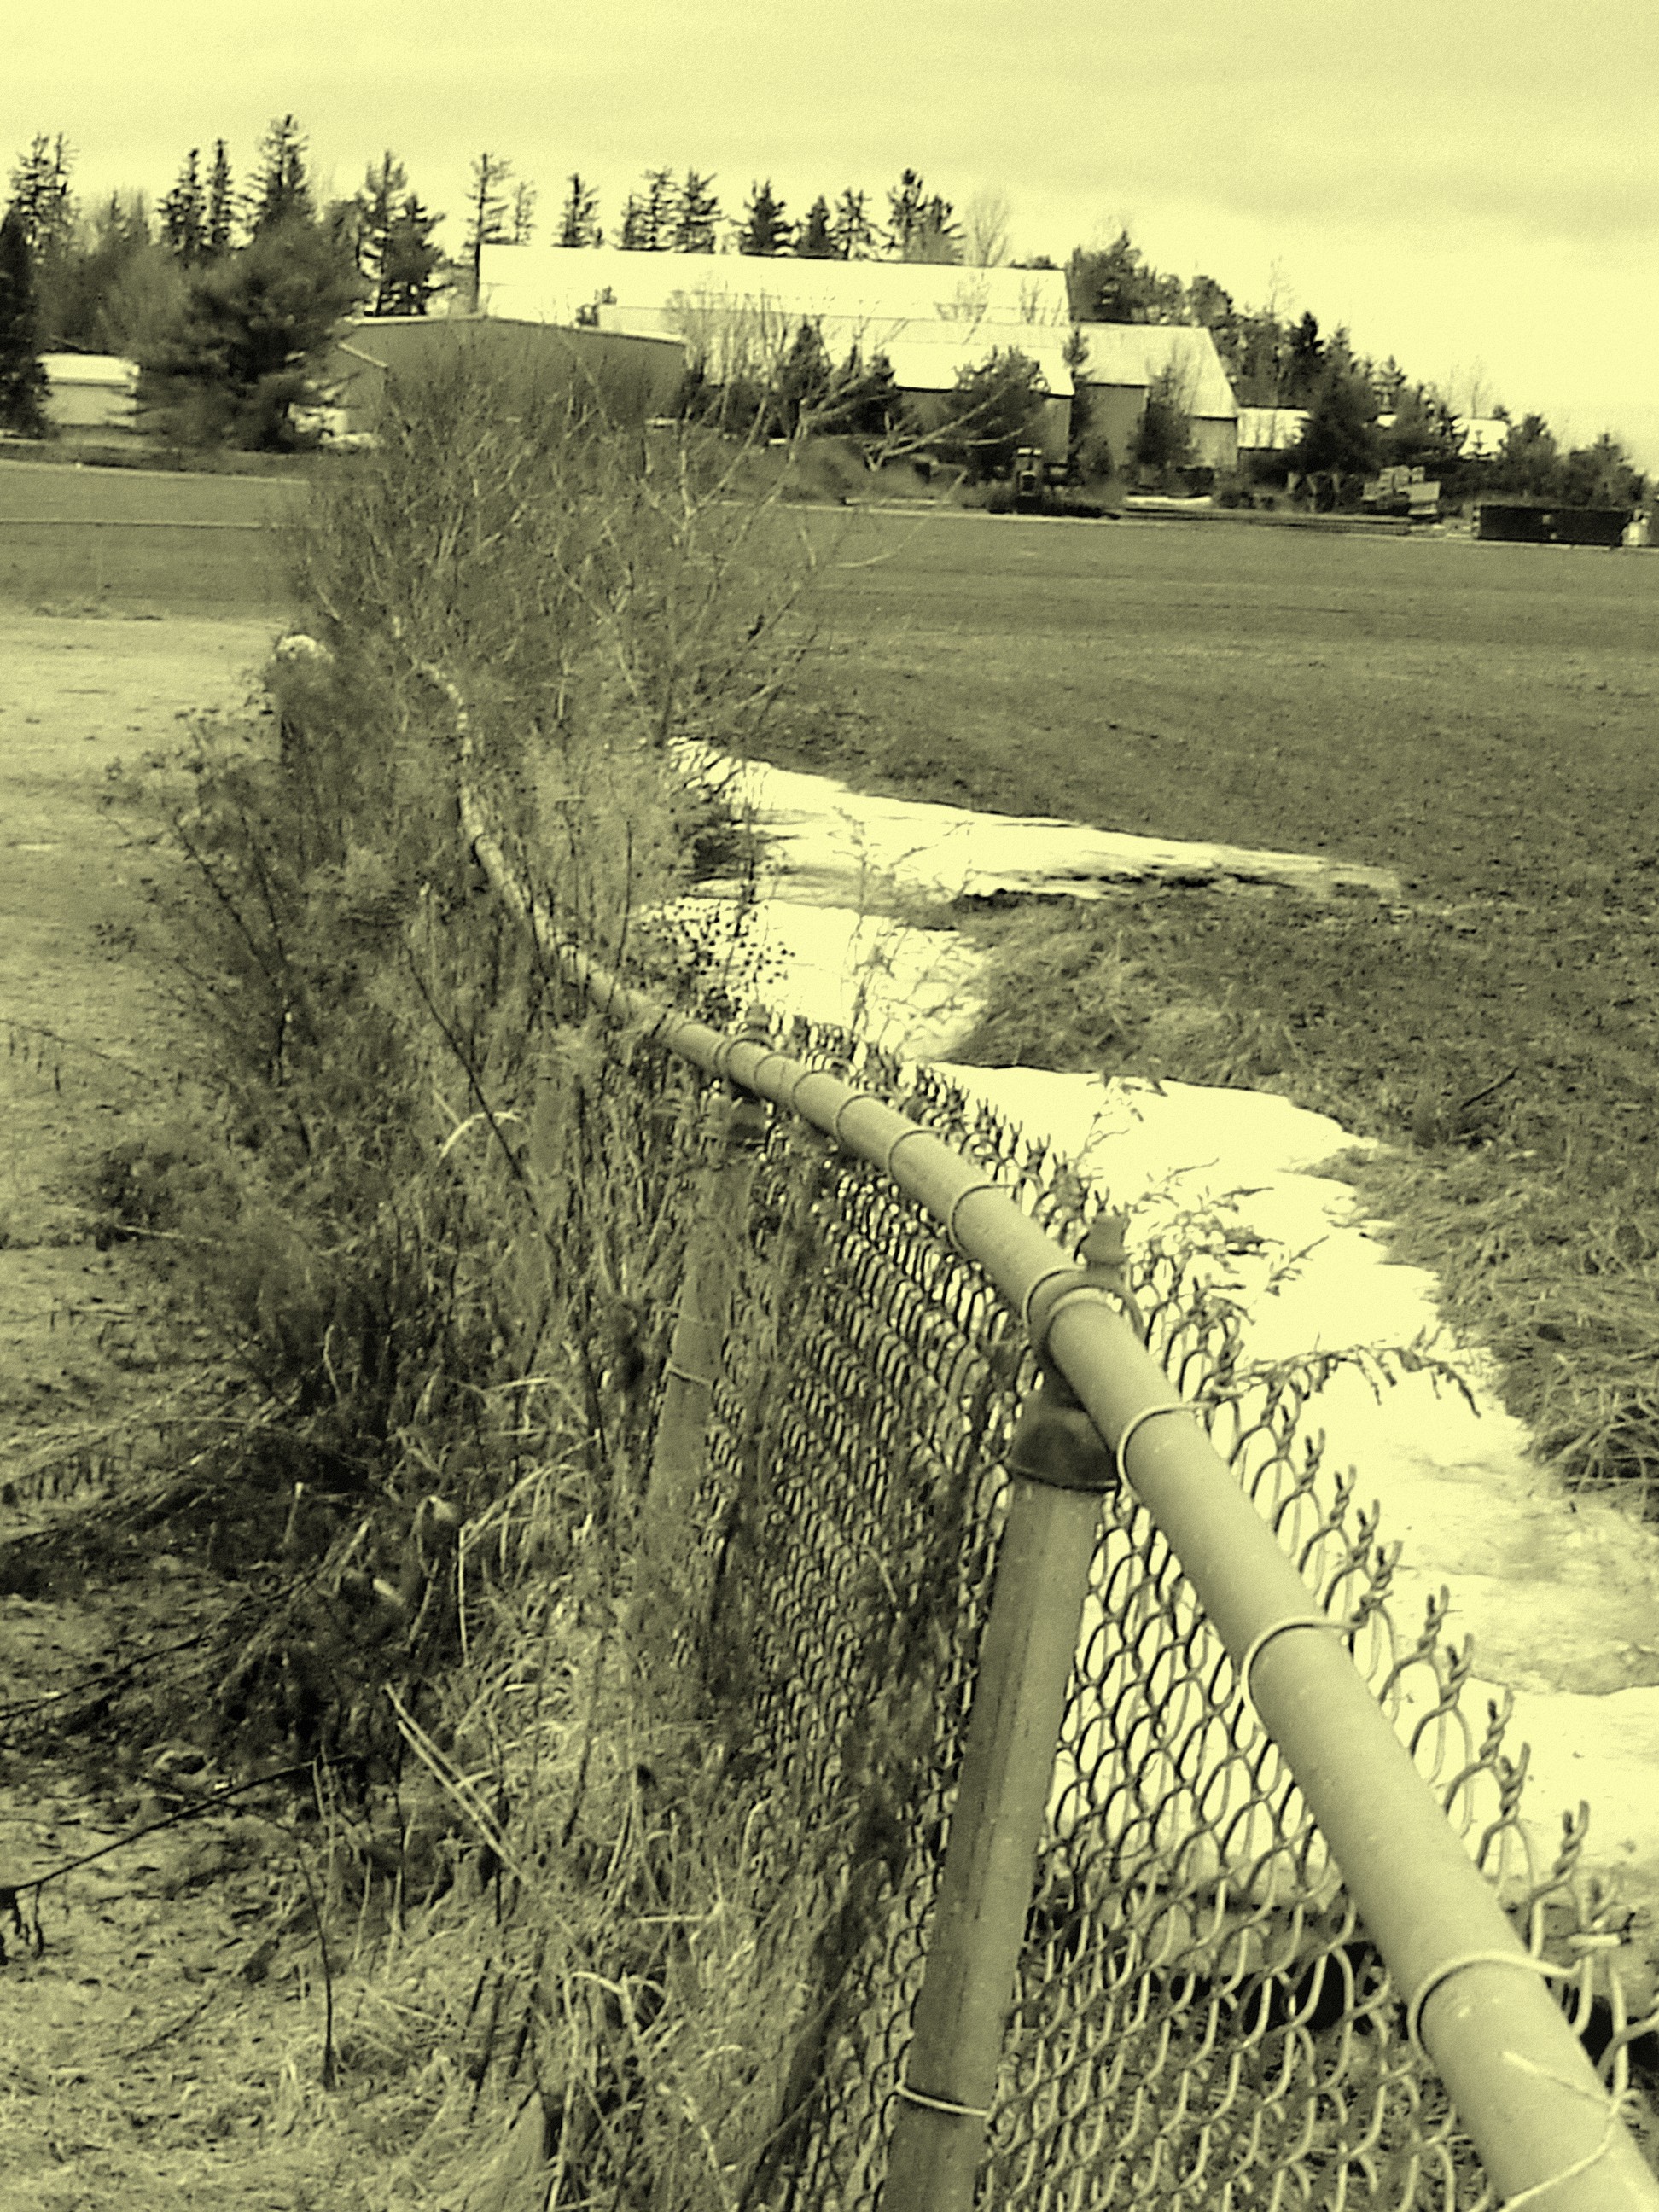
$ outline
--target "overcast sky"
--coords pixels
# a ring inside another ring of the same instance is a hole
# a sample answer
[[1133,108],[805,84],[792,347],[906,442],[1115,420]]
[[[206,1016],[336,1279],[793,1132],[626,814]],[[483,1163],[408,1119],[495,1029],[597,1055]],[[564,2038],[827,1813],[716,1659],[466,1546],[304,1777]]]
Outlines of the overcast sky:
[[240,179],[270,117],[291,110],[309,137],[315,176],[343,196],[382,147],[395,149],[429,206],[459,210],[472,155],[488,148],[541,187],[539,251],[573,167],[599,185],[607,223],[647,165],[714,171],[727,212],[767,175],[797,216],[817,192],[865,188],[877,207],[906,165],[961,208],[980,191],[1006,193],[1016,254],[1065,255],[1126,225],[1151,262],[1185,276],[1206,270],[1245,305],[1267,300],[1349,326],[1357,346],[1441,384],[1452,398],[1540,410],[1575,441],[1613,427],[1650,469],[1659,469],[1659,300],[1652,251],[1659,215],[1659,7],[1643,0],[965,0],[914,8],[899,1],[684,0],[286,0],[256,18],[219,0],[61,0],[52,8],[9,0],[0,85],[0,152],[8,165],[37,131],[67,135],[83,197],[121,184],[163,192],[190,147],[225,137]]

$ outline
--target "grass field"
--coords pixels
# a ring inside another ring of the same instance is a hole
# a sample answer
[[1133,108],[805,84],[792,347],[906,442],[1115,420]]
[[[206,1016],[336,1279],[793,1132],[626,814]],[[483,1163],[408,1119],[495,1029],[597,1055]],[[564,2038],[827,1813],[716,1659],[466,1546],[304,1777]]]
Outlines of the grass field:
[[295,486],[279,479],[79,468],[0,460],[0,599],[29,606],[136,605],[176,612],[241,611],[280,606],[284,596],[281,550],[269,527],[295,512]]
[[1547,865],[1614,863],[1646,814],[1659,671],[1659,561],[1596,551],[1150,522],[1079,524],[870,515],[810,519],[823,557],[821,702],[790,733],[794,757],[848,765],[889,787],[1007,811],[1051,811],[1109,827],[1316,851],[1399,867],[1447,896],[1510,890],[1540,836],[1570,844]]
[[1008,811],[1071,816],[1105,827],[1316,852],[1396,867],[1409,894],[1398,908],[1364,896],[1318,907],[1277,892],[1125,890],[1095,907],[982,919],[1000,965],[979,1057],[1271,1087],[1407,1148],[1362,1174],[1368,1196],[1401,1222],[1402,1254],[1440,1267],[1453,1312],[1499,1352],[1511,1401],[1575,1475],[1659,1480],[1659,841],[1655,840],[1659,556],[1199,526],[812,516],[821,562],[817,653],[805,704],[779,719],[769,750],[788,764],[830,769],[863,786]]

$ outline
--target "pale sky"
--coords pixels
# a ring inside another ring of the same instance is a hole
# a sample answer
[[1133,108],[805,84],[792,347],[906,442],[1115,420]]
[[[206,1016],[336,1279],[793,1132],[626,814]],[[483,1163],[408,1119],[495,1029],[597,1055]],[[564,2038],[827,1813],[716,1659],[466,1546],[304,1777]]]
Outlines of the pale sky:
[[951,5],[736,0],[288,0],[258,20],[217,0],[63,0],[51,9],[0,0],[8,17],[0,77],[0,156],[8,168],[35,132],[66,133],[83,198],[120,184],[164,192],[190,147],[225,137],[240,180],[271,116],[291,110],[309,137],[314,177],[343,196],[383,147],[396,151],[428,206],[459,210],[471,155],[487,148],[540,187],[539,252],[573,167],[598,184],[608,226],[647,165],[712,171],[727,213],[768,175],[793,215],[851,185],[884,210],[886,189],[908,165],[961,210],[978,191],[1007,195],[1016,254],[1066,255],[1127,225],[1149,260],[1184,277],[1205,269],[1246,306],[1267,299],[1349,326],[1357,346],[1442,385],[1454,400],[1542,411],[1566,443],[1613,428],[1650,470],[1659,469],[1659,302],[1652,246],[1659,220],[1659,9],[1651,0],[951,0]]

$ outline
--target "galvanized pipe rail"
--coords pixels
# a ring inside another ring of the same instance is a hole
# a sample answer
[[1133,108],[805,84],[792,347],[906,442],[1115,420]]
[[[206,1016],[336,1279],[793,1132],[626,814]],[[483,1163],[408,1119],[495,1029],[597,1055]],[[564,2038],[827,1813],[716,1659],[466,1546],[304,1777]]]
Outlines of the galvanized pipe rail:
[[1312,1613],[1309,1588],[1194,1420],[1131,1326],[1103,1269],[1074,1261],[1021,1210],[1008,1188],[884,1102],[754,1040],[722,1034],[629,988],[556,933],[544,909],[518,879],[471,792],[462,791],[461,819],[475,859],[550,963],[598,1007],[639,1024],[704,1073],[802,1119],[880,1171],[941,1225],[1024,1321],[1046,1368],[1013,1458],[1008,1513],[908,2071],[894,2127],[882,2212],[969,2212],[989,2117],[1103,1491],[1126,1480],[1170,1542],[1322,1832],[1369,1932],[1407,2002],[1407,2026],[1437,2068],[1507,2212],[1659,2212],[1659,2184],[1519,1938],[1333,1630],[1344,1624]]

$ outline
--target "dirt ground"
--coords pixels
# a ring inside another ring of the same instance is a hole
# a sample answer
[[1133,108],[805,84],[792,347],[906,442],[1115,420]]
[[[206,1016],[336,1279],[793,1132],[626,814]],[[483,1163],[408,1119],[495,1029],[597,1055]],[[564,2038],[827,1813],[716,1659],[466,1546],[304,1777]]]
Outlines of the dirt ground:
[[191,1379],[191,1342],[161,1315],[153,1279],[134,1246],[96,1247],[89,1167],[168,1079],[176,1054],[166,996],[133,959],[129,935],[157,857],[146,822],[100,803],[106,766],[173,741],[194,711],[241,702],[274,635],[270,623],[52,618],[0,610],[0,2212],[113,2207],[290,2208],[363,2202],[303,2118],[315,2089],[320,1998],[272,1960],[275,1937],[301,1891],[294,1842],[266,1819],[220,1817],[140,1836],[40,1888],[39,1878],[171,1814],[222,1780],[185,1739],[125,1753],[85,1731],[108,1691],[190,1638],[217,1597],[181,1559],[164,1556],[46,1579],[8,1570],[20,1533],[111,1493],[170,1395]]

